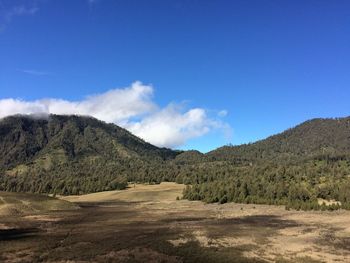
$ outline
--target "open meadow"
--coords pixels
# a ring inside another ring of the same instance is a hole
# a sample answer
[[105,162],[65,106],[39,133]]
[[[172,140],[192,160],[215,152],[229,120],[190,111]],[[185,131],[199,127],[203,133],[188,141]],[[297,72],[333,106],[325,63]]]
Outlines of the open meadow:
[[287,211],[281,206],[274,206],[230,203],[221,205],[217,204],[206,204],[198,201],[176,200],[182,196],[183,185],[172,183],[162,183],[158,185],[130,185],[127,190],[102,192],[78,196],[64,196],[59,200],[44,196],[0,192],[0,262],[350,262],[350,212],[342,210],[332,212],[312,211]]

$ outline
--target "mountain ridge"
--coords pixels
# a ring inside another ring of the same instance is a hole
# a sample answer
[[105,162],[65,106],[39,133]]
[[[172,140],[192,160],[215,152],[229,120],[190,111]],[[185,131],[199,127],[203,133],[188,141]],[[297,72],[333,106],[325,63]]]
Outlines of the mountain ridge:
[[[135,152],[139,151],[141,157],[146,157],[150,155],[157,155],[163,159],[176,155],[175,151],[164,148],[159,148],[148,143],[126,130],[114,124],[109,124],[89,116],[67,115],[50,115],[46,118],[37,118],[29,116],[19,115],[14,116],[10,116],[0,120],[0,134],[1,138],[0,145],[0,165],[6,165],[7,159],[12,157],[12,153],[18,158],[15,161],[30,161],[31,158],[46,147],[52,147],[56,148],[63,147],[67,154],[71,157],[82,155],[87,151],[97,151],[102,149],[94,149],[91,144],[83,145],[86,148],[73,147],[77,145],[67,145],[67,140],[75,140],[69,137],[82,135],[82,139],[89,136],[93,138],[86,138],[92,140],[99,139],[93,134],[89,134],[91,128],[102,129],[110,133],[116,142],[122,144],[129,150]],[[15,150],[16,146],[22,147],[19,152],[7,151],[6,146],[12,149],[10,150]],[[15,145],[8,145],[12,141]],[[7,136],[11,136],[8,141]],[[144,152],[138,150],[142,148]],[[65,134],[58,134],[63,132]]]
[[207,153],[206,155],[217,160],[234,160],[234,156],[247,159],[246,161],[252,161],[269,159],[294,158],[298,156],[312,155],[322,155],[326,154],[335,155],[350,154],[350,116],[339,118],[315,118],[304,122],[282,132],[252,143],[232,146],[223,146]]

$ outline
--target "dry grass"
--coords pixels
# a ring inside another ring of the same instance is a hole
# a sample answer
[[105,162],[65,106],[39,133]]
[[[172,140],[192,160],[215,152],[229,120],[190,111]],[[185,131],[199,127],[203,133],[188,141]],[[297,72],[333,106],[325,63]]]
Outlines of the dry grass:
[[324,205],[328,206],[337,205],[341,205],[341,202],[334,200],[325,200],[327,199],[318,198],[318,200],[317,200],[319,205]]
[[185,185],[166,182],[152,185],[146,184],[130,184],[126,190],[122,190],[108,191],[89,194],[85,195],[75,196],[69,196],[61,197],[61,199],[73,202],[111,202],[115,201],[138,202],[156,202],[154,203],[174,202],[177,196],[181,197]]
[[[292,261],[301,257],[306,257],[323,262],[350,262],[350,252],[339,245],[342,241],[350,239],[350,213],[346,211],[320,212],[287,211],[280,206],[230,204],[219,205],[215,204],[205,204],[198,202],[189,202],[185,200],[175,201],[177,196],[181,196],[184,186],[171,183],[163,183],[159,185],[136,185],[135,189],[131,186],[127,191],[112,191],[80,196],[72,196],[64,198],[66,200],[80,202],[111,202],[115,201],[140,202],[135,206],[146,208],[158,219],[167,215],[177,217],[181,215],[182,219],[187,225],[181,224],[181,221],[176,223],[178,227],[189,229],[184,237],[180,235],[175,239],[169,239],[170,243],[175,246],[182,246],[190,242],[194,241],[207,248],[230,247],[239,247],[243,245],[254,245],[254,250],[245,252],[245,257],[262,258],[267,261],[274,261],[281,257]],[[192,225],[187,222],[194,213],[208,220],[220,220],[218,225],[213,226],[209,223]],[[325,232],[328,228],[333,234],[334,240],[326,240]],[[235,219],[247,219],[245,223]]]
[[23,193],[0,192],[0,217],[19,216],[30,214],[43,213],[48,211],[57,210],[64,210],[77,209],[78,206],[70,202],[42,195],[29,194]]
[[[279,206],[230,204],[219,205],[175,199],[181,195],[184,186],[172,183],[163,183],[159,185],[135,185],[123,191],[112,191],[79,196],[62,197],[62,199],[78,203],[83,209],[61,212],[37,213],[33,216],[28,215],[22,220],[7,217],[2,226],[7,238],[0,245],[0,261],[23,259],[30,258],[34,261],[39,260],[49,262],[221,262],[350,262],[350,212],[341,210],[332,212],[310,211],[288,211]],[[13,230],[15,224],[23,231],[24,236]],[[22,256],[21,251],[26,251]]]

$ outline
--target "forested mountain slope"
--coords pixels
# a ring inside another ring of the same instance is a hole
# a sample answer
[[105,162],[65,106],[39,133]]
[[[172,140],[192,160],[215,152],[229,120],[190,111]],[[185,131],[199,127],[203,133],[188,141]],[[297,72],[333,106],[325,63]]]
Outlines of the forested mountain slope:
[[[193,200],[203,200],[207,202],[238,202],[251,203],[282,204],[299,209],[335,209],[341,207],[350,209],[350,117],[333,119],[316,119],[308,121],[284,132],[251,144],[236,146],[225,146],[213,151],[198,159],[202,160],[201,165],[193,163],[192,168],[196,171],[192,180],[188,180],[187,172],[182,172],[185,182],[192,182],[192,186],[187,187],[183,197]],[[332,206],[324,206],[322,200],[335,200]]]
[[91,117],[51,115],[44,119],[22,116],[14,116],[8,117],[0,121],[0,165],[6,167],[12,167],[19,163],[26,162],[41,154],[47,154],[57,150],[62,150],[68,159],[87,157],[89,155],[103,155],[107,158],[124,157],[134,157],[148,159],[156,159],[163,160],[175,157],[177,153],[169,149],[162,148],[162,149],[145,142],[124,129],[112,124],[108,124]]
[[173,159],[179,152],[157,147],[145,142],[124,129],[112,124],[108,124],[90,117],[49,115],[45,118],[29,116],[13,116],[5,118],[0,121],[0,170],[4,178],[3,186],[4,190],[21,191],[30,191],[68,193],[80,193],[125,187],[127,180],[134,176],[148,177],[147,167],[155,163],[159,164],[168,159]]
[[207,157],[211,160],[220,160],[239,162],[279,161],[298,160],[303,160],[310,157],[323,156],[336,157],[345,156],[349,156],[350,152],[350,117],[345,118],[329,119],[315,119],[307,121],[293,128],[287,130],[281,133],[260,141],[254,143],[237,146],[225,146],[217,149],[207,154]]

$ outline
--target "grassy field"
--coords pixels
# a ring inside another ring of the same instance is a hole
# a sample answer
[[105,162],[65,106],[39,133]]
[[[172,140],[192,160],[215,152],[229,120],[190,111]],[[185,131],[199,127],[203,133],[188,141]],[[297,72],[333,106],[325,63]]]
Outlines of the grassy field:
[[[63,210],[52,210],[49,205],[40,211],[27,211],[19,216],[14,214],[0,215],[0,262],[350,262],[350,211],[318,212],[286,211],[283,207],[259,205],[226,204],[222,205],[176,200],[176,197],[180,197],[184,186],[172,183],[163,183],[159,185],[136,185],[122,191],[111,191],[79,196],[61,197],[63,203],[72,202],[73,206]],[[48,198],[38,196],[38,203]],[[37,202],[34,197],[31,202],[34,208]],[[74,209],[74,204],[79,205],[82,209]]]
[[23,193],[18,193],[4,192],[0,191],[0,217],[6,217],[37,214],[42,214],[42,213],[54,210],[67,210],[76,209],[80,207],[75,204],[67,201],[57,199],[52,197],[42,195]]

